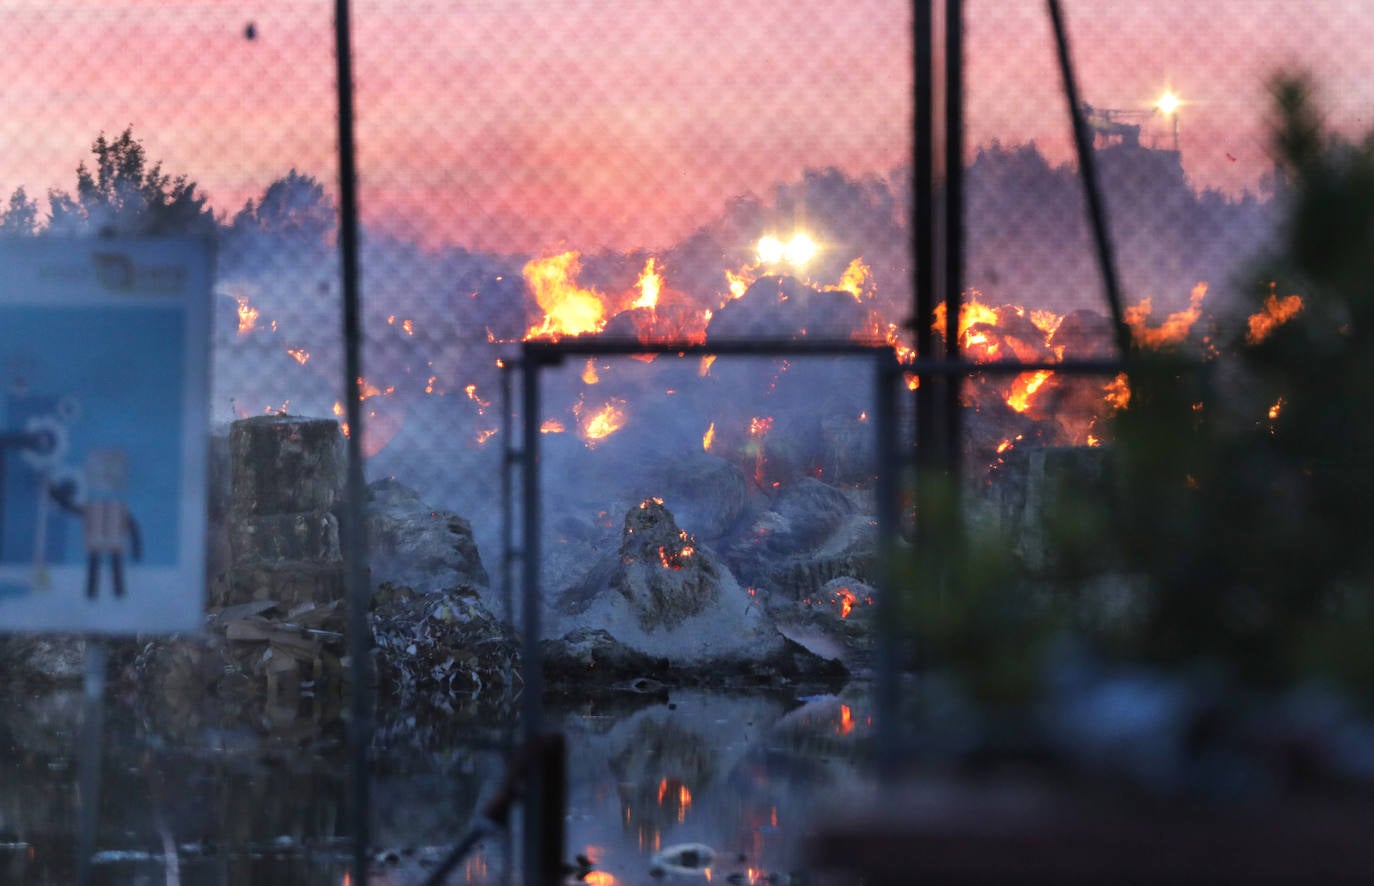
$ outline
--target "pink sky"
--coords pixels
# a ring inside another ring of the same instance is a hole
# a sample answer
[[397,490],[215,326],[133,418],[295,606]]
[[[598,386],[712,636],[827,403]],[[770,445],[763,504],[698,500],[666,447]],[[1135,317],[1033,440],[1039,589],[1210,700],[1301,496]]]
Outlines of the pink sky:
[[[906,160],[910,128],[909,3],[890,0],[775,2],[768,0],[478,0],[448,3],[377,0],[354,4],[362,204],[367,220],[432,244],[449,242],[506,252],[573,247],[664,247],[706,221],[736,194],[763,195],[808,167],[835,165],[855,175],[884,174]],[[230,213],[294,165],[333,186],[335,143],[331,3],[296,0],[155,3],[137,0],[0,2],[0,84],[5,106],[0,191],[73,187],[75,167],[98,132],[116,133],[131,123],[153,157],[197,180],[219,210]],[[1155,0],[1147,3],[1065,0],[1084,98],[1103,107],[1145,108],[1167,84],[1188,102],[1179,118],[1185,167],[1195,185],[1239,192],[1268,168],[1263,135],[1267,77],[1279,67],[1305,67],[1316,74],[1332,120],[1354,132],[1374,123],[1374,10],[1360,0],[1301,2],[1270,0]],[[968,0],[969,143],[1035,141],[1056,159],[1068,159],[1068,131],[1044,6],[1040,0]]]

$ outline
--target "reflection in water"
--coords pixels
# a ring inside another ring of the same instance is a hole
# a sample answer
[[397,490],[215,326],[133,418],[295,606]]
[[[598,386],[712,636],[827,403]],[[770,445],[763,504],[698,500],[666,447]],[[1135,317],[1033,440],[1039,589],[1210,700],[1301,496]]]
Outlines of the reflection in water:
[[[551,715],[566,733],[568,750],[567,846],[590,862],[582,882],[603,886],[656,882],[650,871],[689,869],[716,882],[751,883],[791,871],[799,834],[818,799],[859,782],[855,749],[867,733],[867,697],[854,691],[802,701],[784,696],[728,696],[686,690],[652,698],[627,692],[622,699],[562,708],[551,698]],[[98,884],[182,883],[335,886],[349,882],[347,728],[337,708],[306,700],[295,710],[213,699],[190,703],[111,696],[107,699],[95,879]],[[373,831],[379,851],[374,883],[414,884],[473,823],[482,802],[497,789],[502,777],[501,712],[400,712],[379,724],[374,744]],[[58,690],[0,698],[0,883],[68,885],[73,877],[79,807],[76,758],[81,721],[80,691]],[[492,838],[466,859],[449,882],[500,883],[506,847]]]

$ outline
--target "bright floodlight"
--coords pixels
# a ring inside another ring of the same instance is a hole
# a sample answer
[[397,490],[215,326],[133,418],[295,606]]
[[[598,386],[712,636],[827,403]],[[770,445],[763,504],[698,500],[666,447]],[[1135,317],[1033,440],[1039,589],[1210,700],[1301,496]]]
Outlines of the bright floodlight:
[[798,233],[791,238],[785,247],[784,256],[788,263],[800,267],[809,262],[814,256],[817,250],[815,242],[807,235],[803,233]]
[[758,261],[764,264],[775,264],[782,260],[785,250],[784,244],[775,237],[771,236],[764,236],[759,241],[757,247]]
[[1165,91],[1155,103],[1156,108],[1166,115],[1172,115],[1182,103],[1172,91]]

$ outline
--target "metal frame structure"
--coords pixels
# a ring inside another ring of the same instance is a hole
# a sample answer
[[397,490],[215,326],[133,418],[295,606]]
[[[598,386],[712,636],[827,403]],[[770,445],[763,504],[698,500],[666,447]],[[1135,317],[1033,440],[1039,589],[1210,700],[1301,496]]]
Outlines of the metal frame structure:
[[[1109,374],[1125,369],[1132,344],[1123,317],[1115,263],[1088,130],[1081,111],[1063,15],[1058,0],[1047,0],[1106,301],[1116,332],[1120,360],[1029,363],[970,363],[959,352],[958,323],[964,260],[963,219],[963,0],[945,0],[945,117],[944,244],[942,268],[936,261],[937,206],[934,169],[935,122],[933,0],[913,0],[913,159],[912,256],[913,314],[909,322],[919,359],[901,366],[890,348],[845,342],[755,340],[703,344],[626,342],[576,339],[559,343],[527,342],[518,368],[520,383],[521,446],[508,452],[503,467],[503,593],[511,613],[512,568],[515,564],[512,467],[522,467],[520,560],[522,568],[524,686],[521,730],[528,741],[539,742],[544,730],[539,642],[540,559],[539,442],[540,372],[572,356],[649,354],[785,356],[842,356],[871,359],[875,367],[880,591],[889,590],[890,578],[883,574],[898,537],[900,476],[913,466],[917,508],[923,507],[923,478],[934,472],[957,476],[961,463],[960,382],[972,373],[1014,373],[1042,369],[1069,374]],[[351,724],[354,885],[367,884],[370,800],[367,751],[372,731],[366,635],[366,543],[362,523],[362,415],[357,394],[361,377],[356,182],[348,0],[335,0],[335,15],[341,199],[340,239],[347,418],[353,428],[349,448],[347,548],[350,652],[352,679]],[[542,804],[562,796],[561,769],[544,757],[526,772],[522,858],[527,882],[555,877],[562,852],[561,820]],[[900,760],[902,742],[896,718],[898,700],[897,623],[886,615],[894,594],[881,593],[879,620],[877,761],[882,771],[894,771]],[[923,382],[915,394],[915,437],[904,451],[899,445],[900,383],[904,372],[914,372]],[[946,314],[944,354],[935,354],[933,328],[939,289]],[[505,440],[514,439],[510,373],[502,378],[506,395]],[[88,692],[93,684],[92,663],[102,663],[98,652],[88,660]]]

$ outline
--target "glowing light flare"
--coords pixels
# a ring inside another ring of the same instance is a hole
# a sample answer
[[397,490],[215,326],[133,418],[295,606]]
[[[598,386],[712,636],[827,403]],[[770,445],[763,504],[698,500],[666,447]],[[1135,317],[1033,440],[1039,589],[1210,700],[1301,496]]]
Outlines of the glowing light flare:
[[640,308],[655,309],[659,298],[663,283],[662,275],[655,270],[656,258],[650,257],[636,284],[640,292],[638,299],[632,304],[632,308]]
[[545,313],[541,321],[531,327],[526,334],[525,339],[544,338],[555,340],[563,336],[573,336],[601,331],[606,323],[604,297],[602,293],[594,289],[580,287],[575,281],[581,270],[580,254],[574,250],[560,254],[532,260],[523,267],[522,274],[538,305]]
[[776,237],[769,235],[761,238],[758,242],[756,252],[758,262],[765,264],[776,264],[782,261],[787,247]]
[[1153,106],[1166,116],[1172,116],[1183,103],[1171,90],[1166,90],[1156,101]]
[[715,434],[715,423],[711,422],[708,428],[703,435],[702,440],[702,445],[703,451],[709,452],[713,442]]
[[1035,395],[1053,374],[1051,370],[1037,370],[1039,371],[1020,373],[1013,382],[1012,389],[1006,399],[1007,404],[1016,412],[1023,413],[1028,409]]
[[1245,340],[1248,345],[1256,345],[1268,338],[1277,328],[1290,320],[1304,309],[1303,299],[1295,294],[1280,299],[1272,290],[1271,284],[1271,291],[1264,301],[1261,310],[1247,319],[1247,332]]
[[609,872],[602,870],[593,870],[588,872],[583,876],[582,881],[591,886],[618,886],[619,882],[614,875]]

